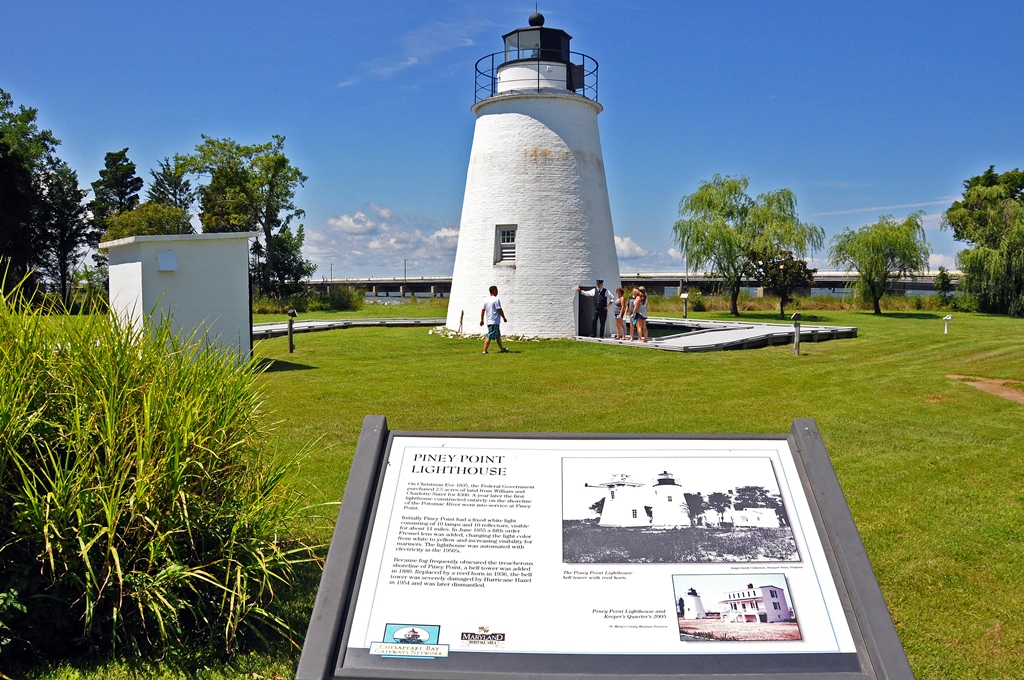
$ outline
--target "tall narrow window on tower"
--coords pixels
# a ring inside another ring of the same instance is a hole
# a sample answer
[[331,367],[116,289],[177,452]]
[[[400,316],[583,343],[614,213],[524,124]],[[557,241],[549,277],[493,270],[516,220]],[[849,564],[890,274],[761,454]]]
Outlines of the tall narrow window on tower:
[[495,263],[500,262],[515,262],[516,258],[516,239],[517,225],[497,225],[496,234]]

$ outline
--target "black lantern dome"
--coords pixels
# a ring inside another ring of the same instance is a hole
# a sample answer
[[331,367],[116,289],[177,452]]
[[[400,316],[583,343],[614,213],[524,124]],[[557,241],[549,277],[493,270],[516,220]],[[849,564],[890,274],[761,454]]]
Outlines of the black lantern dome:
[[539,13],[534,13],[528,19],[529,26],[517,29],[503,36],[505,47],[505,62],[524,60],[538,60],[570,64],[570,50],[569,45],[572,37],[563,30],[543,27],[544,17]]

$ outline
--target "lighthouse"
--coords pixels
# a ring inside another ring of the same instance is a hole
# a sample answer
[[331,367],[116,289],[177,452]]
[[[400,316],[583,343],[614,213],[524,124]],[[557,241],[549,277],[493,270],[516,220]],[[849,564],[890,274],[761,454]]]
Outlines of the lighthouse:
[[662,527],[689,526],[691,523],[685,507],[684,495],[682,489],[677,483],[674,475],[670,471],[661,472],[653,488],[652,525]]
[[680,617],[686,619],[705,619],[707,616],[701,598],[693,587],[689,588],[684,597],[679,599],[677,609]]
[[[586,319],[583,334],[588,334],[595,298],[578,295],[576,286],[593,287],[598,278],[613,292],[620,281],[597,116],[603,110],[598,101],[597,61],[570,49],[571,35],[560,29],[546,27],[543,15],[534,12],[526,26],[504,34],[504,50],[481,58],[476,65],[475,129],[468,170],[446,327],[468,333],[478,331],[480,311],[489,286],[496,285],[508,320],[502,327],[503,334],[533,337],[570,337],[581,333],[581,319]],[[608,322],[606,334],[615,326]]]

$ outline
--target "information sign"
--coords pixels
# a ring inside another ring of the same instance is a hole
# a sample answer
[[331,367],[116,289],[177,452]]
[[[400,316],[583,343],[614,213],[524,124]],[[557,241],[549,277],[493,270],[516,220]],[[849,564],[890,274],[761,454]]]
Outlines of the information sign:
[[458,677],[519,678],[658,675],[689,677],[913,677],[813,420],[795,421],[791,434],[763,436],[562,435],[387,432],[383,418],[366,419],[300,662],[298,678]]

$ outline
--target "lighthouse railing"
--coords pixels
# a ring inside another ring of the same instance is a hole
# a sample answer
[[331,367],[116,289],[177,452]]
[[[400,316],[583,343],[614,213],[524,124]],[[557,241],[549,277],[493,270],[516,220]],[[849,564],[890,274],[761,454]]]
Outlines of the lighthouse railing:
[[[522,93],[542,93],[563,90],[594,101],[598,101],[598,62],[587,55],[577,52],[569,52],[570,63],[564,64],[565,74],[564,84],[559,77],[557,88],[552,85],[552,79],[541,66],[561,63],[561,60],[548,59],[543,57],[508,59],[505,50],[487,55],[476,62],[475,71],[475,103],[493,97]],[[499,70],[506,65],[513,66],[528,71],[529,75],[510,79],[502,77],[499,91]],[[525,51],[519,51],[518,58]]]

